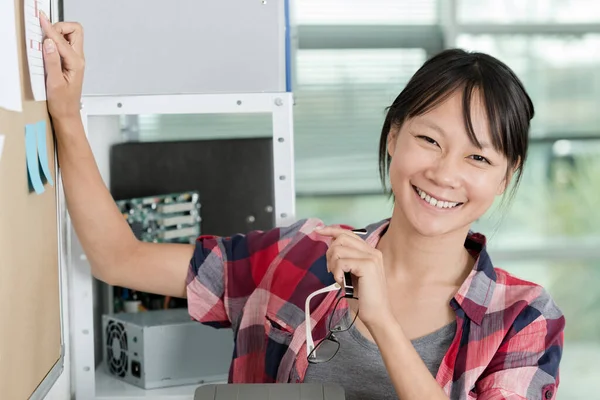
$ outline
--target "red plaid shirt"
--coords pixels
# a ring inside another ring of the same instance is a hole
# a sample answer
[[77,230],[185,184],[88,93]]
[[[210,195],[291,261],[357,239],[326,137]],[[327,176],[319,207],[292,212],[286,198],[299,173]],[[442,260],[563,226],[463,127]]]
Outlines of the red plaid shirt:
[[[217,327],[229,327],[234,330],[235,346],[229,379],[233,383],[302,382],[307,369],[304,303],[310,293],[335,282],[327,271],[325,254],[330,240],[313,232],[315,228],[325,226],[318,219],[301,220],[289,227],[228,237],[202,236],[198,238],[187,281],[188,306],[191,317],[199,322]],[[470,234],[464,246],[478,259],[474,268],[450,304],[456,313],[457,329],[455,337],[440,366],[436,379],[450,399],[555,399],[559,380],[559,366],[563,345],[564,317],[547,292],[540,286],[519,279],[500,269],[494,268],[485,249],[485,237],[479,234]],[[331,314],[339,293],[331,292],[314,299],[311,303],[312,334],[316,342],[326,335],[328,318],[340,318]],[[390,220],[385,220],[367,227],[366,241],[374,247]]]

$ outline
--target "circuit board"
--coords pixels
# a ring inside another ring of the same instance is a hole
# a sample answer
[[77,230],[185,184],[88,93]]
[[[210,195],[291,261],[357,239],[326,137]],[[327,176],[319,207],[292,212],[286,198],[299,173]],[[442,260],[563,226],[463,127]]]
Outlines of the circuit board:
[[117,206],[128,223],[134,234],[140,241],[160,243],[193,243],[200,234],[200,224],[201,220],[199,194],[195,191],[127,199],[116,201]]

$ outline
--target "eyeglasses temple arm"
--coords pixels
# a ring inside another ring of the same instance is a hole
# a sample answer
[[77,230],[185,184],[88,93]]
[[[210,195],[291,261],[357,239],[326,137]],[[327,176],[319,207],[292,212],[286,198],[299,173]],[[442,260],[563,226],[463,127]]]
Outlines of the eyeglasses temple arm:
[[314,348],[314,342],[312,336],[311,330],[310,315],[310,301],[316,296],[325,293],[338,290],[342,287],[337,283],[335,283],[322,289],[316,291],[310,294],[307,298],[305,304],[305,323],[307,346],[307,358]]

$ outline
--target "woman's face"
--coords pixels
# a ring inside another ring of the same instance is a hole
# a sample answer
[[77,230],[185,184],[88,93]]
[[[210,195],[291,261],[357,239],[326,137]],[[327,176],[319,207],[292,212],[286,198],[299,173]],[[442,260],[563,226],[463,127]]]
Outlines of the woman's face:
[[460,90],[438,106],[427,113],[406,121],[398,132],[389,135],[388,150],[392,158],[390,168],[390,180],[395,199],[397,211],[402,212],[415,230],[426,236],[435,236],[466,229],[487,211],[497,195],[501,195],[507,187],[507,160],[505,156],[493,149],[485,109],[478,95],[474,93],[471,112],[473,127],[477,137],[484,148],[480,149],[470,141],[463,118],[462,103],[462,94]]

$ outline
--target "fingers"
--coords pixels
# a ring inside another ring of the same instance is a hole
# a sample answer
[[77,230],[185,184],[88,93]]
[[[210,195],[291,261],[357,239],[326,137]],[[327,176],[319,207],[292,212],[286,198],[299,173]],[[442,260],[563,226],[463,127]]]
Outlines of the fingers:
[[[325,227],[323,228],[319,228],[314,231],[321,235],[330,236],[336,238],[344,234],[353,236],[359,239],[361,238],[355,233],[351,230],[337,227]],[[363,231],[361,230],[357,230],[357,232],[359,231]]]
[[55,42],[51,39],[45,39],[43,45],[43,54],[46,73],[46,81],[48,85],[60,83],[64,80],[62,76],[62,69],[60,56],[57,50]]
[[341,234],[331,243],[330,248],[343,247],[354,248],[358,250],[365,256],[375,256],[380,254],[379,250],[373,247],[360,238],[352,234]]
[[[74,69],[81,68],[83,63],[83,57],[78,54],[65,38],[50,22],[43,12],[40,12],[40,24],[44,33],[47,38],[52,39],[60,56],[62,57],[64,66],[68,69]],[[78,46],[82,46],[82,37],[78,42]]]
[[83,48],[83,27],[79,23],[71,22],[58,22],[53,25],[54,29],[65,38],[70,45],[78,55],[83,56],[84,51]]
[[40,24],[43,31],[46,36],[54,41],[58,49],[60,56],[64,57],[73,52],[73,50],[66,40],[53,26],[50,22],[47,17],[44,13],[40,11]]
[[327,227],[315,230],[316,233],[334,238],[326,254],[328,271],[332,273],[336,281],[343,286],[343,278],[344,272],[350,272],[357,277],[361,277],[366,268],[373,272],[377,266],[382,264],[382,255],[380,251],[370,245],[355,233],[350,230],[336,227]]
[[363,252],[365,251],[353,247],[338,245],[332,245],[328,250],[326,254],[328,270],[330,272],[332,271],[331,267],[340,259],[355,259],[368,258],[370,254]]
[[330,268],[336,282],[342,286],[344,281],[343,278],[345,272],[349,272],[353,275],[359,278],[363,277],[367,269],[373,269],[375,265],[374,261],[370,258],[351,258],[349,259],[342,259],[334,260],[333,264]]
[[[376,250],[373,252],[366,252],[359,248],[346,246],[336,245],[329,248],[326,254],[327,264],[327,268],[329,272],[336,274],[336,271],[339,270],[342,265],[350,260],[362,260],[362,262],[368,262],[369,265],[376,266],[380,264],[382,260],[381,253]],[[348,272],[348,269],[343,271]]]

